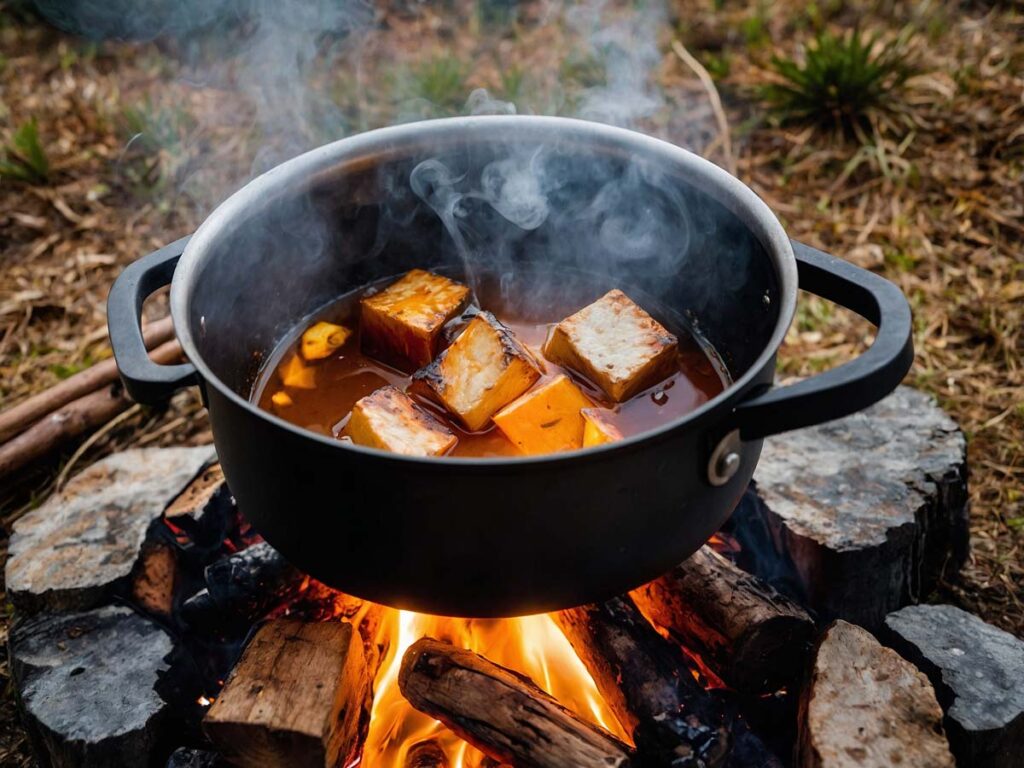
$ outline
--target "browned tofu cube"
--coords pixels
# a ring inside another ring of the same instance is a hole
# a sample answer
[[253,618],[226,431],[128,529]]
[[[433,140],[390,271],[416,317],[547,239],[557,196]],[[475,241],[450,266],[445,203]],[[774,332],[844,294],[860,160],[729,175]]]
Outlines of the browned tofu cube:
[[411,391],[439,402],[471,431],[478,431],[489,423],[492,415],[531,387],[541,375],[530,353],[515,338],[509,329],[488,312],[481,312],[469,324],[460,336],[432,363],[414,376]]
[[430,363],[435,356],[440,335],[444,325],[463,310],[469,299],[469,288],[450,279],[416,268],[379,293],[363,298],[360,303],[361,341],[365,353],[405,370],[414,370]]
[[583,447],[589,447],[617,441],[623,439],[623,434],[616,424],[611,420],[609,412],[603,409],[595,408],[585,408],[580,411],[584,420]]
[[494,415],[494,422],[510,441],[518,447],[521,452],[532,455],[582,448],[584,425],[581,410],[593,405],[575,384],[563,374],[559,374],[536,388],[526,393]]
[[544,348],[544,354],[551,361],[577,372],[600,388],[615,402],[622,402],[671,375],[677,367],[678,339],[617,288],[564,320],[555,327]]
[[385,386],[356,402],[344,432],[354,443],[410,456],[440,456],[448,452],[457,443],[457,438],[440,422],[416,406],[410,397],[392,386]]

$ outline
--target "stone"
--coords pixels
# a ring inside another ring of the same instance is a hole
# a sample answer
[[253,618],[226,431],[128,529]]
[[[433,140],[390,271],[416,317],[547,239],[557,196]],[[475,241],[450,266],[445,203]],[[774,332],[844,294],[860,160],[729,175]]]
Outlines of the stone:
[[961,765],[1007,768],[1020,765],[1024,757],[1024,642],[1010,634],[986,623],[975,616],[951,605],[919,605],[904,608],[886,617],[882,639],[921,669],[931,680],[946,713],[945,724],[953,751]]
[[902,386],[891,395],[863,412],[832,422],[767,439],[755,475],[759,513],[769,528],[777,556],[792,563],[805,602],[824,620],[840,618],[878,630],[888,612],[926,598],[941,578],[955,575],[965,559],[968,546],[968,510],[965,436],[930,396]]
[[124,606],[107,606],[83,613],[42,615],[15,622],[10,635],[11,668],[24,716],[38,754],[45,755],[54,768],[66,766],[145,766],[157,757],[170,718],[169,708],[157,691],[158,680],[170,668],[167,660],[175,647],[170,636],[159,626]]
[[797,764],[802,768],[890,768],[896,764],[904,768],[953,768],[954,762],[942,729],[942,713],[928,678],[891,649],[883,647],[866,629],[838,620],[826,632],[819,646],[810,679],[801,697]]
[[6,570],[7,592],[17,610],[24,615],[46,609],[53,611],[83,610],[103,603],[128,584],[151,523],[159,517],[167,505],[215,456],[212,445],[192,448],[162,448],[134,449],[112,455],[77,474],[65,488],[14,524]]

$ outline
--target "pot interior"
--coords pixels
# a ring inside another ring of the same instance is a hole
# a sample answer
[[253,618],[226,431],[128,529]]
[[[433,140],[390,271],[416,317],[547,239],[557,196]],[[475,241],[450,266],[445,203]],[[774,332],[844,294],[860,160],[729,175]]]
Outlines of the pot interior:
[[538,126],[524,117],[523,129],[479,130],[479,119],[468,128],[406,127],[399,141],[366,135],[325,147],[271,172],[239,192],[205,223],[185,279],[189,328],[196,350],[213,375],[246,399],[268,355],[312,313],[352,289],[417,267],[445,273],[464,281],[497,283],[524,311],[557,320],[613,286],[676,315],[668,322],[689,327],[712,346],[733,381],[744,375],[771,342],[782,306],[776,259],[759,239],[758,213],[728,200],[719,177],[708,173],[689,156],[656,141],[629,141],[629,133],[571,130],[572,121]]

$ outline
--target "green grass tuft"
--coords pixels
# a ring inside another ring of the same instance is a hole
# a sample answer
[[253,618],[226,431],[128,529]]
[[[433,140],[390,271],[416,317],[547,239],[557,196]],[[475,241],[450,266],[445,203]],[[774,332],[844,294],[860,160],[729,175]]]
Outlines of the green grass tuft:
[[431,107],[431,116],[440,117],[460,114],[470,91],[466,83],[468,68],[462,61],[451,55],[441,55],[428,60],[407,74],[404,79],[403,88],[405,98],[418,98],[428,102]]
[[10,140],[3,148],[3,155],[0,159],[0,176],[7,176],[29,184],[44,184],[49,180],[50,174],[49,160],[40,140],[37,121],[33,118],[20,126],[13,134]]
[[760,93],[780,119],[807,122],[851,132],[870,124],[872,113],[891,110],[897,105],[899,92],[915,71],[909,59],[906,34],[901,34],[896,40],[883,44],[878,35],[865,37],[858,28],[840,37],[827,31],[820,32],[807,49],[803,62],[777,57],[772,58],[772,67],[781,80],[763,87]]

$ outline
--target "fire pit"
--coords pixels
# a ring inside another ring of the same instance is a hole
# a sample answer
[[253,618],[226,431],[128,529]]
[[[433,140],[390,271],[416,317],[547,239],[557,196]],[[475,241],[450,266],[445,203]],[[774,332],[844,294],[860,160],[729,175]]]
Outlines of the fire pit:
[[[22,706],[41,759],[59,765],[160,765],[173,751],[169,766],[255,765],[476,766],[639,766],[847,765],[852,753],[861,765],[884,765],[897,752],[905,765],[953,765],[942,722],[961,765],[1012,765],[1021,743],[1020,642],[948,606],[940,619],[926,606],[896,611],[880,622],[862,601],[845,603],[838,596],[871,588],[877,603],[897,608],[925,596],[963,560],[966,515],[963,437],[929,399],[904,389],[865,414],[769,443],[758,479],[764,495],[749,492],[721,534],[662,578],[612,600],[555,613],[499,620],[455,619],[398,611],[348,596],[310,579],[255,533],[236,504],[210,449],[145,449],[112,456],[75,477],[64,491],[17,523],[6,577],[17,620],[11,636],[12,663]],[[879,548],[916,575],[913,583],[866,579],[853,568],[814,572],[814,561],[878,562]],[[964,686],[945,657],[926,646],[937,620],[947,634],[943,647],[959,642],[980,674]],[[843,493],[850,514],[841,554],[821,535],[816,553],[807,543],[829,528],[826,506]],[[867,625],[922,666],[923,673],[854,624],[823,625],[838,616]],[[865,452],[875,455],[873,483],[851,490]],[[848,474],[821,472],[826,455]],[[855,511],[870,503],[875,515],[859,523]],[[942,713],[931,682],[941,682]]]

